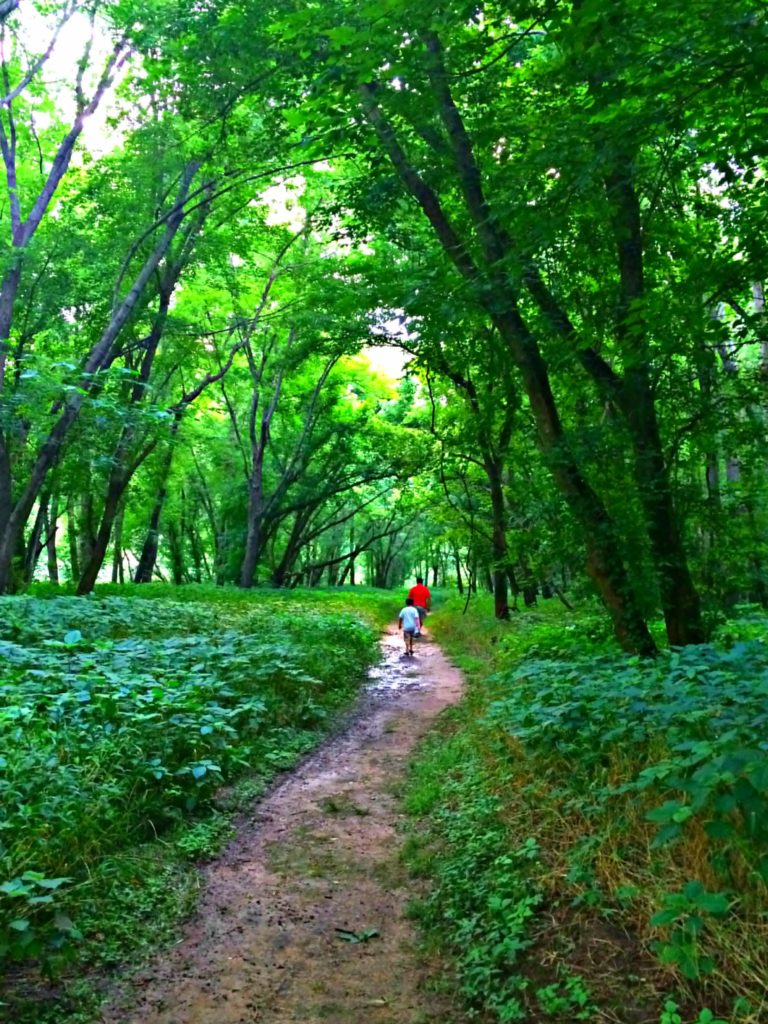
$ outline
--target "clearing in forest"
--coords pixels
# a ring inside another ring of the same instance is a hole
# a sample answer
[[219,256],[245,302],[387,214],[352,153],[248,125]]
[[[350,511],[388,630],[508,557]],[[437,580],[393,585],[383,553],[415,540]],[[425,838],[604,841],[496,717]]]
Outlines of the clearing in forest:
[[424,967],[413,950],[414,932],[404,913],[411,892],[399,861],[397,788],[415,744],[442,710],[461,696],[461,678],[435,645],[422,638],[415,659],[403,659],[401,639],[392,632],[383,639],[384,663],[371,672],[371,683],[349,728],[319,749],[238,822],[237,835],[220,858],[204,869],[202,899],[179,944],[150,963],[115,994],[103,1014],[104,1024],[306,1024],[330,1020],[338,1024],[423,1024],[449,1020],[448,1007],[428,986]]

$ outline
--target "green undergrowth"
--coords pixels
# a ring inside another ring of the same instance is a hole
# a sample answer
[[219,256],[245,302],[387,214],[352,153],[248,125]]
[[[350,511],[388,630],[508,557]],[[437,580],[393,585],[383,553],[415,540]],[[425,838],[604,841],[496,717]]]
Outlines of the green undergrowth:
[[471,1020],[704,1024],[753,1024],[768,1019],[768,646],[764,642],[768,620],[754,608],[722,626],[713,644],[662,653],[652,662],[626,656],[616,650],[598,612],[569,612],[553,603],[515,616],[510,624],[494,622],[490,603],[481,598],[463,615],[459,601],[448,601],[429,621],[436,638],[467,675],[468,693],[460,706],[447,714],[416,755],[404,801],[415,820],[406,853],[412,870],[428,879],[428,895],[413,908],[427,936],[455,965],[453,981]]
[[197,881],[194,863],[215,854],[231,835],[231,814],[260,793],[275,774],[291,766],[331,727],[339,711],[350,704],[369,665],[378,657],[377,632],[392,614],[392,596],[371,591],[295,593],[218,591],[211,588],[186,588],[169,598],[169,588],[149,587],[143,590],[106,588],[90,599],[29,597],[0,599],[0,962],[6,976],[0,1014],[20,1024],[87,1020],[99,1000],[79,976],[85,964],[104,968],[141,957],[143,950],[171,938],[177,922],[194,905]]

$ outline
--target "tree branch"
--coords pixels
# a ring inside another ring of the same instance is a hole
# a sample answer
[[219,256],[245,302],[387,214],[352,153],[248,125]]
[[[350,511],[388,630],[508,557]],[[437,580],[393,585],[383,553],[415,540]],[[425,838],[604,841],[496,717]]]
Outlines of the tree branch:
[[50,57],[62,29],[77,9],[77,3],[72,3],[65,9],[61,19],[56,25],[48,46],[27,71],[18,85],[6,92],[6,95],[0,98],[0,107],[8,106],[19,96],[35,77]]
[[360,85],[361,101],[365,116],[376,132],[382,145],[406,187],[417,201],[433,227],[445,251],[463,277],[476,283],[480,274],[466,247],[450,223],[435,192],[427,185],[410,163],[398,141],[391,125],[384,116],[375,98],[375,86],[371,84]]

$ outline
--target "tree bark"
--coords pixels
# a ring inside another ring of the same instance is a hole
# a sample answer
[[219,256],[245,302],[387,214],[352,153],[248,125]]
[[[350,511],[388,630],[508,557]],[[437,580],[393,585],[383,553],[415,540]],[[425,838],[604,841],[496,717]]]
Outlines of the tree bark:
[[116,518],[114,533],[113,552],[113,560],[111,578],[112,584],[124,584],[124,572],[122,550],[122,533],[124,514],[124,508],[121,508]]
[[249,482],[246,542],[239,580],[241,588],[249,588],[254,585],[257,565],[261,553],[264,519],[264,463],[267,447],[270,437],[271,423],[279,400],[283,379],[282,372],[278,372],[274,385],[271,400],[261,417],[261,421],[257,430],[256,421],[260,397],[259,388],[267,357],[263,356],[260,370],[254,380],[254,384],[249,421],[249,433],[251,445],[251,465]]
[[183,546],[183,533],[175,521],[171,521],[167,524],[166,535],[168,542],[170,557],[172,578],[174,585],[179,586],[185,582],[185,577],[186,573]]
[[76,511],[78,563],[82,565],[89,561],[96,544],[96,533],[94,523],[94,516],[91,468],[89,464],[86,486],[76,506]]
[[[132,408],[145,401],[148,395],[153,365],[165,328],[173,294],[192,252],[194,241],[204,222],[209,211],[208,205],[203,203],[197,216],[185,230],[176,256],[168,260],[159,275],[158,292],[158,308],[154,315],[149,333],[141,342],[144,350],[139,371],[130,390],[129,403]],[[138,457],[128,462],[136,428],[129,423],[122,429],[112,461],[97,539],[90,557],[87,561],[77,589],[78,596],[91,593],[104,561],[113,526],[121,499],[137,470],[154,449],[158,441],[150,441]],[[116,539],[116,549],[119,553],[119,543]],[[183,396],[183,404],[188,396]]]
[[616,392],[616,400],[630,429],[635,457],[635,475],[652,548],[669,643],[674,646],[703,643],[705,639],[699,596],[691,577],[674,502],[668,470],[665,462],[650,377],[650,362],[641,307],[645,295],[642,226],[639,200],[634,185],[631,159],[623,157],[606,180],[607,191],[615,207],[614,225],[621,290],[617,332],[628,355],[623,384]]
[[[262,378],[268,353],[264,353],[260,367],[255,370],[251,356],[252,375],[254,379],[254,389],[249,420],[249,433],[251,445],[251,473],[249,483],[249,501],[246,546],[240,574],[240,587],[247,588],[253,586],[263,542],[265,522],[276,512],[290,487],[300,476],[305,463],[308,443],[315,426],[318,398],[339,356],[329,358],[319,376],[308,402],[300,435],[277,483],[267,499],[264,492],[264,460],[270,438],[271,424],[280,396],[283,380],[283,369],[278,369],[269,406],[263,412],[258,430],[256,424],[259,401],[259,385]],[[297,331],[291,327],[286,347],[292,346]]]
[[587,571],[612,619],[616,637],[624,649],[647,655],[655,653],[656,647],[640,610],[625,568],[615,526],[602,501],[580,472],[566,439],[552,393],[546,365],[534,340],[527,330],[517,310],[514,306],[507,315],[498,317],[497,322],[500,332],[508,340],[511,354],[520,369],[538,430],[540,446],[554,480],[583,529],[587,556]]
[[49,581],[54,584],[59,585],[58,557],[57,552],[56,534],[58,526],[59,506],[58,490],[54,490],[49,505],[49,513],[46,524],[46,533],[47,565]]
[[204,550],[198,530],[193,523],[189,529],[189,533],[190,547],[194,569],[194,582],[198,584],[202,582],[202,569],[204,557]]
[[[129,482],[123,466],[116,466],[111,473],[99,527],[93,540],[87,558],[83,559],[85,565],[76,590],[77,596],[82,596],[92,591],[105,558],[111,537],[114,523],[119,511],[121,499]],[[119,542],[116,538],[116,547]]]
[[67,536],[69,552],[70,571],[69,578],[71,582],[80,578],[80,568],[77,539],[78,537],[78,532],[74,497],[70,494],[68,498],[67,507]]
[[134,584],[150,583],[155,569],[159,546],[159,525],[167,490],[166,486],[161,488],[153,505],[148,530],[134,575],[133,580]]
[[301,549],[301,540],[308,519],[311,513],[311,507],[296,513],[283,555],[272,576],[273,586],[280,588],[284,586],[289,575],[292,570]]
[[506,537],[506,525],[507,517],[502,478],[502,466],[499,460],[493,458],[490,452],[485,452],[484,457],[484,464],[489,483],[492,509],[492,532],[494,612],[497,619],[506,621],[510,619],[510,612],[508,600],[508,579],[507,574],[508,552]]
[[175,449],[175,443],[181,420],[181,412],[177,411],[171,430],[171,434],[165,456],[161,465],[160,478],[161,484],[154,502],[152,509],[147,533],[133,579],[135,584],[150,583],[154,572],[159,548],[159,525],[168,490],[168,485]]
[[23,585],[31,582],[39,558],[45,544],[44,526],[47,518],[48,496],[44,496],[40,501],[33,527],[28,540],[24,556],[22,572],[22,579]]
[[460,596],[463,596],[464,592],[464,587],[462,575],[461,564],[458,547],[459,546],[453,545],[453,553],[456,576],[457,588]]

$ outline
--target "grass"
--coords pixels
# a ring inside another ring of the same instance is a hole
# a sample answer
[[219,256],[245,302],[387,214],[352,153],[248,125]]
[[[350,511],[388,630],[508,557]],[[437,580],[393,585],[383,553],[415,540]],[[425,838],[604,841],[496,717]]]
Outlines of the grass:
[[450,600],[429,619],[433,634],[468,677],[468,692],[461,706],[446,715],[415,758],[404,801],[414,823],[406,857],[413,872],[429,880],[430,895],[414,908],[429,942],[452,959],[454,985],[470,1019],[494,1021],[617,1021],[674,1024],[721,1020],[757,1023],[768,1013],[765,903],[768,860],[768,758],[760,724],[767,704],[768,654],[760,639],[767,623],[754,610],[724,625],[717,644],[664,654],[648,664],[617,653],[599,612],[570,613],[553,603],[516,615],[510,623],[495,623],[489,600],[480,597],[463,616],[459,602]]
[[90,599],[45,595],[0,599],[0,872],[0,959],[5,961],[6,979],[0,1010],[19,1024],[82,1024],[97,1017],[101,973],[137,961],[156,946],[173,940],[179,922],[196,903],[197,862],[214,857],[232,834],[231,815],[258,796],[275,774],[288,768],[317,743],[353,699],[369,665],[378,657],[377,632],[394,613],[391,596],[374,591],[295,593],[191,587],[173,589],[154,585],[144,588],[102,588]]

